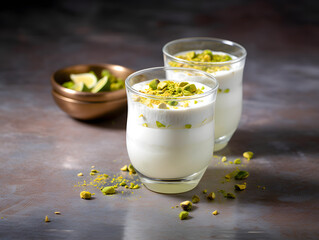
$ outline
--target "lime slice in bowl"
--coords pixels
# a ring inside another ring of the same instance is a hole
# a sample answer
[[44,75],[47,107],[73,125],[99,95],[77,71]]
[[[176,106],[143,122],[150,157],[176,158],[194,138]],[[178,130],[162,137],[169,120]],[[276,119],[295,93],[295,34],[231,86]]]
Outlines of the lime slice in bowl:
[[94,87],[96,85],[97,81],[97,77],[92,73],[83,73],[79,74],[71,74],[70,77],[72,81],[76,84],[81,82],[85,84],[88,89],[90,89]]
[[85,86],[83,82],[77,82],[79,83],[75,83],[71,88],[73,90],[82,92],[84,88],[84,86]]
[[98,93],[96,92],[106,91],[110,89],[110,81],[109,81],[107,76],[106,76],[102,78],[101,78],[91,90],[92,93]]

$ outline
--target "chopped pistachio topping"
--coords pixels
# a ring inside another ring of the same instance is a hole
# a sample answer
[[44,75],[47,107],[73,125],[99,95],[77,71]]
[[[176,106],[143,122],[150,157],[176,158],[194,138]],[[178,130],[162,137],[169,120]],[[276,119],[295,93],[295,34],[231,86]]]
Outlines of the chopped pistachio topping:
[[220,213],[216,210],[212,212],[212,215],[218,215]]
[[192,207],[192,202],[187,200],[188,201],[181,202],[180,205],[184,211],[191,211]]
[[62,213],[58,211],[53,212],[57,215],[60,215]]
[[91,172],[94,173],[99,173],[99,171],[94,169],[92,169]]
[[193,126],[190,124],[186,124],[185,127],[187,129],[189,129]]
[[241,191],[246,189],[246,183],[242,184],[238,184],[234,185],[235,190]]
[[241,164],[241,160],[242,159],[238,158],[234,160],[234,164]]
[[187,219],[187,218],[189,214],[187,211],[183,211],[181,212],[180,212],[179,216],[180,220],[184,220]]
[[119,170],[124,171],[128,171],[128,167],[129,166],[125,165]]
[[45,216],[45,222],[50,222],[50,220],[48,216]]
[[[203,93],[203,91],[199,89],[196,88],[195,84],[190,84],[187,82],[177,82],[168,80],[164,81],[160,81],[157,79],[155,79],[150,82],[149,87],[149,88],[144,90],[140,90],[140,92],[152,95],[167,97],[175,97],[186,96],[190,96]],[[152,88],[153,84],[152,84],[154,80],[158,80],[155,82],[159,81],[156,88]],[[141,101],[144,99],[137,99],[136,97],[135,101]],[[155,103],[160,100],[153,100],[152,99],[153,103]]]
[[208,194],[207,197],[208,200],[214,200],[216,196],[214,192],[212,192]]
[[199,196],[198,195],[194,195],[192,198],[192,203],[196,203],[195,204],[199,202],[200,200]]
[[79,177],[84,175],[82,174],[84,173],[78,173],[77,176],[79,176]]
[[207,189],[205,189],[202,191],[204,195],[205,194],[207,193]]
[[[205,71],[209,73],[212,73],[217,71],[228,70],[230,69],[228,65],[226,65],[228,60],[229,61],[233,59],[229,55],[225,54],[213,54],[211,50],[205,50],[200,53],[197,53],[193,51],[188,52],[185,54],[176,56],[176,57],[187,61],[197,62],[196,64],[192,64],[191,62],[189,64],[185,64],[172,61],[173,62],[169,62],[169,65],[173,67],[178,67],[193,68]],[[205,63],[210,63],[212,62],[225,62],[225,66],[213,66],[209,67],[204,64]]]
[[148,127],[148,125],[149,124],[145,123],[141,125],[144,127]]
[[235,175],[235,179],[237,180],[241,180],[246,179],[249,175],[250,174],[246,171],[240,171]]
[[83,191],[80,193],[80,197],[83,199],[91,199],[91,193],[87,191]]
[[141,114],[140,113],[139,118],[143,117],[143,114]]
[[254,153],[249,151],[248,152],[244,152],[243,155],[243,157],[249,160],[253,157]]
[[102,188],[101,192],[105,195],[110,195],[115,194],[115,190],[114,186],[109,186]]
[[158,80],[160,79],[156,79],[152,80],[149,84],[149,85],[152,90],[156,90],[160,81]]
[[230,89],[228,88],[224,90],[224,93],[229,93]]
[[226,162],[227,160],[226,156],[223,156],[221,160],[222,162]]
[[179,103],[176,101],[168,101],[168,104],[171,106],[175,106]]
[[165,128],[167,126],[163,124],[158,121],[156,121],[156,124],[158,128],[163,128],[161,127]]

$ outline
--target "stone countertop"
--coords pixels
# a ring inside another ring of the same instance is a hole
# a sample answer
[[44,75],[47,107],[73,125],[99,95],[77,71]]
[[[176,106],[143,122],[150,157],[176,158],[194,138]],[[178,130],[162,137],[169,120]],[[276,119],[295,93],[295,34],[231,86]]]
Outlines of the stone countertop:
[[[319,156],[318,152],[319,136],[319,67],[319,23],[313,0],[300,5],[295,1],[287,5],[279,1],[233,1],[225,4],[207,0],[199,4],[194,1],[169,1],[108,3],[101,1],[80,2],[70,1],[37,4],[31,0],[28,6],[9,4],[0,10],[0,164],[0,239],[87,239],[91,238],[122,239],[318,239]],[[180,37],[204,36],[229,39],[244,45],[248,52],[244,76],[244,92],[243,113],[240,125],[228,146],[216,155],[227,156],[229,160],[241,157],[243,152],[249,150],[255,152],[255,158],[239,167],[250,172],[246,190],[237,194],[236,200],[225,199],[219,194],[214,202],[205,201],[201,190],[216,191],[220,189],[233,189],[233,182],[220,183],[224,175],[235,169],[234,165],[223,165],[216,157],[208,168],[198,187],[187,193],[172,195],[156,194],[144,188],[112,196],[104,196],[96,189],[94,199],[88,201],[80,199],[78,181],[89,180],[88,174],[92,165],[103,173],[111,175],[119,174],[122,166],[129,163],[125,142],[126,112],[115,118],[88,122],[78,121],[69,117],[56,106],[51,96],[50,75],[61,67],[82,63],[111,63],[123,65],[137,70],[163,64],[161,47],[169,41]],[[178,217],[181,208],[172,208],[197,193],[202,200],[190,214],[192,218],[181,222]],[[221,213],[216,216],[210,214],[216,209]],[[50,223],[43,222],[46,215],[51,219]],[[83,172],[85,176],[81,178],[77,177],[78,172]],[[55,215],[53,211],[60,211],[62,215]]]

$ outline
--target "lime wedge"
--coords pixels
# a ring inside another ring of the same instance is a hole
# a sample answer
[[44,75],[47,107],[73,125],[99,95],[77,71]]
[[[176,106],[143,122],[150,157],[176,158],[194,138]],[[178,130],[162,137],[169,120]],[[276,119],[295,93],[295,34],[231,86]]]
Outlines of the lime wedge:
[[105,91],[109,90],[110,86],[110,81],[109,81],[107,76],[106,76],[102,78],[96,83],[96,84],[91,91],[93,93],[102,92],[100,91]]
[[74,82],[70,81],[66,82],[65,82],[61,85],[66,88],[72,89],[73,85],[74,87]]
[[79,91],[83,91],[84,87],[84,83],[82,82],[77,82],[79,83],[75,83],[71,88],[72,90]]
[[70,76],[71,80],[75,83],[79,83],[81,82],[85,84],[88,89],[90,89],[94,87],[96,85],[97,81],[97,76],[96,78],[95,74],[89,73],[82,73],[80,74],[71,74]]

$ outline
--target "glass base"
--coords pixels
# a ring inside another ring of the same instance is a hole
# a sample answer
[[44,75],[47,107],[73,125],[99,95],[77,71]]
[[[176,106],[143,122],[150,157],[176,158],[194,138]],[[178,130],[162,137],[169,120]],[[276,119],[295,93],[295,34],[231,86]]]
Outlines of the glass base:
[[232,134],[224,136],[217,138],[219,139],[215,139],[214,149],[214,153],[215,152],[219,151],[226,147],[228,143],[232,136]]
[[137,171],[136,171],[140,179],[144,186],[150,190],[158,193],[173,194],[181,193],[189,191],[195,188],[198,184],[204,173],[206,169],[206,168],[190,176],[180,179],[154,179],[147,177],[139,172]]

